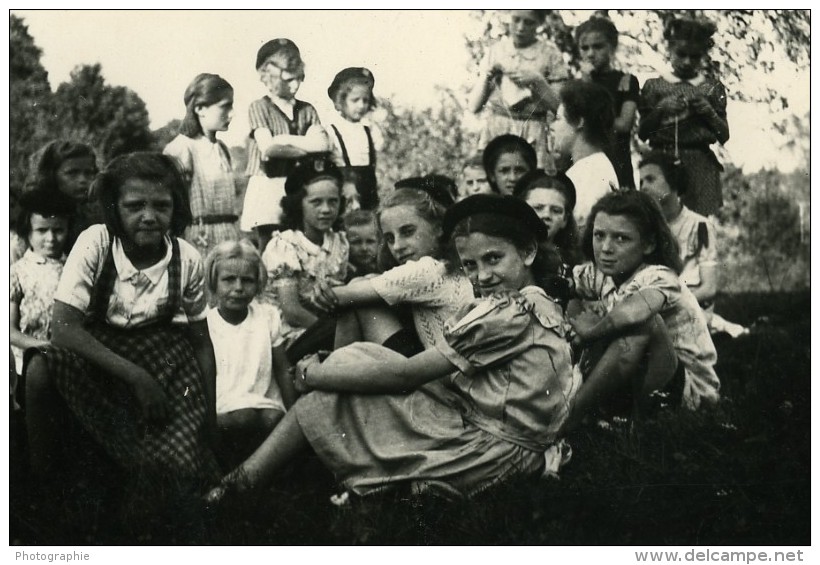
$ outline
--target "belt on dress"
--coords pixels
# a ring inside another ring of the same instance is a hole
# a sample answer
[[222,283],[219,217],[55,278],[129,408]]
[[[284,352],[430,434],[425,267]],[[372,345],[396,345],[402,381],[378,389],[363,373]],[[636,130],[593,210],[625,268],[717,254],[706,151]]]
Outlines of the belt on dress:
[[220,215],[208,215],[196,217],[194,218],[192,223],[193,225],[206,224],[234,223],[238,221],[239,217],[235,215],[229,214],[224,214]]

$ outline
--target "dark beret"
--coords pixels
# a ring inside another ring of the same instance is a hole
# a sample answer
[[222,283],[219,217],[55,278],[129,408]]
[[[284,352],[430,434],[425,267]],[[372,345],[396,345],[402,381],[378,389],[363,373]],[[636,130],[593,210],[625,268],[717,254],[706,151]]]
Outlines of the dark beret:
[[501,153],[512,152],[519,152],[527,162],[531,163],[534,169],[537,158],[536,152],[532,145],[524,139],[519,136],[511,134],[503,134],[492,139],[486,146],[482,154],[482,160],[486,172],[491,173]]
[[329,159],[324,157],[302,158],[291,171],[288,175],[285,184],[285,191],[288,195],[296,193],[306,185],[321,179],[326,179],[335,180],[341,187],[343,183],[343,177],[341,172],[337,166]]
[[574,210],[577,198],[576,190],[573,182],[565,173],[559,172],[554,175],[549,175],[542,169],[537,169],[527,173],[517,181],[513,191],[513,196],[520,197],[524,195],[530,190],[536,188],[553,188],[563,194],[566,200],[566,206],[568,210]]
[[465,218],[479,214],[490,214],[500,216],[520,225],[529,231],[536,240],[540,241],[548,238],[548,229],[535,212],[525,201],[509,195],[489,194],[476,194],[459,201],[447,210],[443,222],[443,239],[449,240],[456,226]]
[[432,198],[446,208],[452,206],[455,201],[455,195],[457,188],[454,180],[446,176],[438,174],[430,174],[420,177],[411,177],[403,179],[395,183],[394,189],[409,188],[425,191]]
[[337,73],[327,91],[331,100],[335,101],[338,91],[345,82],[352,79],[363,79],[367,81],[371,90],[374,86],[375,80],[372,73],[367,68],[361,67],[348,67]]
[[256,61],[256,69],[258,70],[268,58],[286,48],[297,55],[300,53],[298,48],[294,42],[286,38],[278,38],[266,42],[258,51]]

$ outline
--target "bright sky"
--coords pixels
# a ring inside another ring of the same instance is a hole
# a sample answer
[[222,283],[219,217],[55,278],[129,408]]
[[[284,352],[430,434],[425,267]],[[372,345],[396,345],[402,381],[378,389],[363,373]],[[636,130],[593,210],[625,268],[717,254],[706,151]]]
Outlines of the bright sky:
[[[325,91],[336,72],[347,66],[365,66],[372,70],[376,79],[376,94],[406,105],[429,106],[436,85],[448,85],[456,90],[469,81],[464,33],[478,24],[466,10],[432,10],[195,11],[13,11],[23,17],[37,45],[43,50],[42,62],[47,70],[53,88],[69,78],[70,70],[79,64],[101,63],[108,84],[131,87],[147,104],[153,129],[184,115],[182,96],[189,81],[200,72],[215,72],[228,80],[235,88],[235,117],[230,130],[222,136],[229,145],[241,144],[247,132],[246,109],[251,101],[266,93],[254,69],[256,51],[265,41],[277,37],[290,37],[300,48],[307,66],[307,77],[298,96],[315,105],[322,116],[334,111]],[[730,103],[729,116],[732,138],[726,146],[734,162],[756,168],[779,161],[785,170],[793,166],[778,156],[768,119],[760,119],[764,109]],[[782,76],[793,110],[804,113],[809,108],[809,76]]]

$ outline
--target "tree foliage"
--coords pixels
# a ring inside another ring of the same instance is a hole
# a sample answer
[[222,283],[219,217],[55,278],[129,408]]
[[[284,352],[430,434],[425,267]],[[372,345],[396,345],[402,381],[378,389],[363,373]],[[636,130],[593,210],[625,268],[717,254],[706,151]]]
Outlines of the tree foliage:
[[[810,63],[810,10],[596,10],[595,14],[609,17],[620,32],[620,59],[631,72],[656,72],[665,62],[665,47],[663,39],[663,25],[674,17],[683,15],[705,17],[717,24],[717,32],[714,36],[715,46],[710,53],[709,70],[723,81],[731,97],[737,100],[769,103],[774,111],[788,107],[788,99],[782,94],[781,73],[776,72],[791,69],[806,70]],[[587,10],[554,10],[549,12],[541,33],[555,42],[571,66],[576,70],[579,61],[573,33],[576,26],[590,17],[594,12]],[[465,38],[468,49],[475,64],[479,61],[489,41],[503,35],[505,28],[503,15],[497,11],[478,10],[473,13],[480,23],[474,32]]]
[[149,116],[144,102],[136,93],[125,87],[106,85],[100,64],[78,66],[72,71],[70,81],[59,86],[54,96],[54,116],[57,136],[84,142],[93,146],[101,159],[105,162],[118,155],[134,151],[151,149],[153,139],[149,127]]
[[48,75],[40,61],[42,52],[35,44],[22,19],[12,15],[10,21],[9,125],[10,129],[10,189],[12,194],[19,193],[26,175],[28,157],[47,140],[49,134],[48,119],[51,92],[48,80]]

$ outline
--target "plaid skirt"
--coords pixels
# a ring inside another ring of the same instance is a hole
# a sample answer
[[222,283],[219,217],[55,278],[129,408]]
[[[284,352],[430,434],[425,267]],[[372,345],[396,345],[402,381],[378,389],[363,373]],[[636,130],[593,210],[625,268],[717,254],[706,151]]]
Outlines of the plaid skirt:
[[153,376],[163,389],[169,405],[169,416],[166,421],[156,424],[145,422],[137,399],[130,387],[120,379],[109,374],[76,353],[61,348],[49,347],[43,351],[52,381],[70,409],[82,425],[116,462],[128,472],[148,473],[174,477],[178,479],[209,481],[219,477],[219,469],[205,436],[206,402],[199,369],[185,327],[157,326],[125,330],[97,324],[87,330],[106,347],[118,355],[140,366]]

